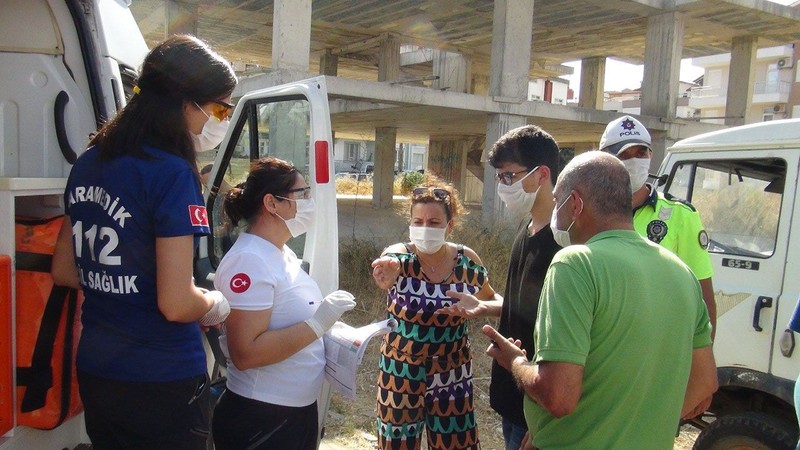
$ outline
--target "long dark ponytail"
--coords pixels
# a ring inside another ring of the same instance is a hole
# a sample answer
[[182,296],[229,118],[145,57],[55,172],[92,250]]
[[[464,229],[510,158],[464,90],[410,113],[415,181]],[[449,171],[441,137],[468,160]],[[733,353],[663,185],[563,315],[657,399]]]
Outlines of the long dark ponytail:
[[126,106],[91,139],[90,145],[97,145],[102,158],[111,158],[124,155],[146,157],[141,146],[147,144],[178,155],[195,165],[196,157],[192,140],[183,112],[184,102],[191,101],[202,104],[229,96],[235,87],[237,81],[231,65],[197,37],[177,34],[154,47],[144,60],[136,91]]

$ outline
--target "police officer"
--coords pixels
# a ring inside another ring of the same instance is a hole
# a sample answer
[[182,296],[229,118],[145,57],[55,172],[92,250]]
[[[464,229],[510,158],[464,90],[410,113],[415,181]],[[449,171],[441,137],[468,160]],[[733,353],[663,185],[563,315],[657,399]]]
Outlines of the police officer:
[[620,159],[628,170],[631,180],[634,227],[638,233],[672,251],[686,264],[691,268],[701,285],[703,298],[707,307],[712,327],[712,340],[716,330],[716,306],[712,281],[713,270],[707,250],[709,239],[695,208],[688,202],[657,191],[653,185],[646,183],[652,157],[651,138],[647,129],[636,118],[626,115],[609,123],[600,141],[600,150],[610,153]]

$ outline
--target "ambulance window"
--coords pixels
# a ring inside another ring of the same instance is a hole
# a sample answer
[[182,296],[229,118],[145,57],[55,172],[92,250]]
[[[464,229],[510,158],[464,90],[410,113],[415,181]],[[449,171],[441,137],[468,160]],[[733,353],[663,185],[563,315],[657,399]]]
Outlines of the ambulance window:
[[666,189],[671,195],[688,200],[698,211],[710,238],[709,252],[762,258],[766,258],[774,254],[787,163],[778,157],[751,160],[719,160],[682,163],[675,166]]
[[[310,130],[310,105],[306,99],[297,97],[290,97],[277,100],[273,98],[266,102],[252,101],[245,106],[232,134],[230,155],[219,192],[223,193],[229,188],[245,181],[249,171],[251,161],[270,156],[292,162],[310,185],[312,181],[309,176]],[[211,219],[213,226],[212,263],[215,267],[247,224],[240,222],[238,228],[234,229],[223,221],[222,212],[223,195],[219,195],[211,207]],[[302,259],[305,242],[305,234],[289,241],[287,245]]]

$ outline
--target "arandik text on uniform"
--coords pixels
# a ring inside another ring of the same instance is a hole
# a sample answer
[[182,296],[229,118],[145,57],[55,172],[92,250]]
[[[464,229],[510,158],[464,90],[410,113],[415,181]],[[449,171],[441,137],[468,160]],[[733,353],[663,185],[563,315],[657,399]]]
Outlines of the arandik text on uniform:
[[120,199],[117,197],[112,200],[110,195],[101,187],[97,186],[91,186],[87,188],[82,186],[78,186],[70,193],[69,200],[70,206],[80,202],[91,202],[96,203],[101,206],[112,219],[118,222],[120,226],[124,228],[125,223],[125,219],[131,217],[131,214],[127,212],[123,206],[119,204]]

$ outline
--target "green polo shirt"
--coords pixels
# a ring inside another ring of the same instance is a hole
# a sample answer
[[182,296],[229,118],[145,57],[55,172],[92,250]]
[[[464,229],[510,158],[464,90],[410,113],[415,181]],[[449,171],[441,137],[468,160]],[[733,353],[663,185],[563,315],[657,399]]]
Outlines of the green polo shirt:
[[686,202],[661,193],[651,187],[651,194],[641,206],[635,209],[633,214],[634,228],[641,235],[675,253],[693,272],[699,280],[711,278],[713,274],[713,270],[707,249],[709,240],[698,213],[693,206]]
[[[535,447],[543,449],[672,449],[691,366],[693,349],[711,345],[709,317],[701,296],[700,286],[690,269],[671,252],[646,240],[633,231],[613,230],[597,234],[585,244],[566,247],[556,254],[548,270],[541,295],[534,337],[536,344],[535,362],[552,361],[576,364],[584,367],[581,397],[574,412],[561,418],[555,418],[526,395],[524,406],[526,419]],[[656,266],[660,276],[652,276]]]

